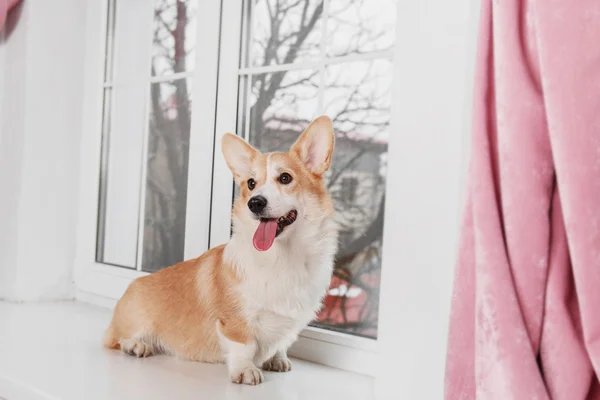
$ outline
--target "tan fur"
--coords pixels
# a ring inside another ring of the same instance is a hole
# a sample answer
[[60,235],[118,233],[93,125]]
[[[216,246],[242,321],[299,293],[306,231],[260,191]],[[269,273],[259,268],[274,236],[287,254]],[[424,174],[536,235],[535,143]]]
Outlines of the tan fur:
[[223,261],[223,245],[210,250],[197,259],[185,261],[134,281],[116,306],[114,316],[105,336],[104,345],[109,348],[116,349],[120,347],[120,341],[128,339],[163,348],[164,352],[176,355],[181,358],[197,361],[210,362],[223,362],[215,327],[216,321],[220,321],[221,332],[231,340],[244,343],[248,340],[248,329],[239,311],[239,304],[232,290],[238,281],[235,270]]

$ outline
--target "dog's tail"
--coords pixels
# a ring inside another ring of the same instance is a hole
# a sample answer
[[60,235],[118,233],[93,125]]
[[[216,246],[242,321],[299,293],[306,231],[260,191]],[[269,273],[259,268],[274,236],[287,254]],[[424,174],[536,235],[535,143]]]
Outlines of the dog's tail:
[[105,332],[103,339],[103,346],[109,349],[120,349],[119,336],[118,338],[116,327],[115,329],[114,325],[112,321],[111,323]]

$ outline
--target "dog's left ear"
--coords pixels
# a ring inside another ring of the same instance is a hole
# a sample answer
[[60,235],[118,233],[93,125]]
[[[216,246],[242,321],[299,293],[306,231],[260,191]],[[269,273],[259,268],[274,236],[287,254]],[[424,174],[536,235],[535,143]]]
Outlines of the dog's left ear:
[[327,116],[320,116],[311,123],[292,147],[291,152],[296,154],[308,169],[315,175],[322,176],[330,167],[334,146],[334,133],[331,119]]

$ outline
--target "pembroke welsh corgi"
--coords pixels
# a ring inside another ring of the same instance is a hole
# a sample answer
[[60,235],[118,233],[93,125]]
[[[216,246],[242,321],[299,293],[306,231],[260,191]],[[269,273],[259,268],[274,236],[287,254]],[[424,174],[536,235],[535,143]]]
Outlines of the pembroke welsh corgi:
[[330,281],[337,244],[337,233],[332,202],[328,194],[323,177],[330,165],[334,146],[334,134],[331,120],[324,115],[313,121],[287,153],[261,153],[235,134],[226,134],[222,140],[223,155],[241,191],[232,212],[232,235],[228,244],[210,249],[198,258],[180,263],[133,281],[117,304],[112,321],[105,334],[104,345],[138,357],[145,357],[159,353],[171,354],[187,360],[227,364],[231,382],[254,385],[263,382],[261,369],[282,372],[292,369],[286,352],[300,332],[316,316]]

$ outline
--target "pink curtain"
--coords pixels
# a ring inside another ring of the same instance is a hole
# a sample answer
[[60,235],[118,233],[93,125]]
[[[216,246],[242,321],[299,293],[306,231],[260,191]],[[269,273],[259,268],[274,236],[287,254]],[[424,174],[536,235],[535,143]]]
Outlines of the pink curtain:
[[600,181],[600,0],[483,0],[476,74],[472,147],[467,202],[461,234],[462,239],[454,286],[447,358],[445,399],[554,399],[559,400],[600,399]]
[[0,32],[3,28],[6,20],[7,15],[11,8],[15,6],[20,0],[0,0]]

